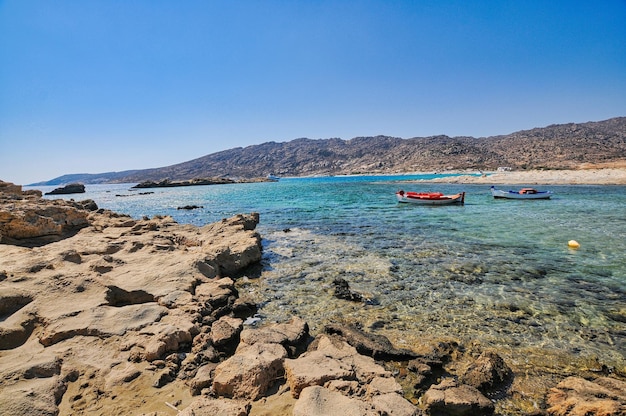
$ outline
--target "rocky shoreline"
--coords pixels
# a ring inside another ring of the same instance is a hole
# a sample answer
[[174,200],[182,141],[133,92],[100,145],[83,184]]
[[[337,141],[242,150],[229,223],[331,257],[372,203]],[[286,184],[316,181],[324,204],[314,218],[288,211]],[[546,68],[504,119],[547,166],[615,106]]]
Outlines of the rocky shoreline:
[[184,187],[189,186],[216,185],[225,184],[248,183],[269,182],[273,181],[267,178],[240,179],[238,180],[228,178],[218,177],[214,178],[195,178],[190,180],[180,181],[171,181],[167,179],[159,181],[144,181],[132,187],[134,189],[157,188]]
[[626,382],[620,377],[600,376],[587,380],[573,373],[545,392],[544,402],[503,409],[502,400],[518,393],[510,388],[517,376],[495,351],[449,341],[412,345],[410,349],[397,349],[385,337],[345,324],[328,325],[318,334],[310,333],[308,323],[295,316],[289,321],[258,326],[254,316],[257,306],[236,290],[235,281],[262,260],[261,236],[255,231],[259,214],[243,214],[201,227],[177,224],[170,216],[136,219],[99,208],[91,201],[44,200],[36,191],[23,192],[20,186],[0,181],[0,409],[11,415],[99,414],[202,415],[473,415],[506,414],[566,415],[587,414],[618,415],[626,413]]

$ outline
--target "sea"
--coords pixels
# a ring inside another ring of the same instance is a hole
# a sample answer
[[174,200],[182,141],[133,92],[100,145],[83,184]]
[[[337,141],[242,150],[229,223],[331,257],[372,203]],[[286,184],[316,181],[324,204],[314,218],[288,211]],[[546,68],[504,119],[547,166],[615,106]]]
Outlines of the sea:
[[[86,194],[47,197],[95,200],[98,206],[135,217],[171,215],[176,221],[200,226],[241,213],[259,212],[263,251],[263,264],[238,278],[238,290],[260,306],[253,323],[285,322],[295,315],[306,319],[314,335],[329,323],[355,324],[370,332],[386,335],[397,347],[409,348],[427,340],[452,340],[467,348],[496,349],[517,374],[534,380],[532,388],[544,388],[570,374],[626,374],[626,186],[533,186],[555,193],[550,200],[496,200],[491,196],[489,185],[434,183],[427,180],[447,175],[417,175],[285,178],[272,182],[147,189],[131,189],[132,184],[86,185]],[[397,203],[395,192],[401,189],[406,191],[455,193],[466,192],[465,205],[431,207]],[[351,290],[363,296],[361,303],[335,298],[333,281],[339,277],[347,281]],[[187,204],[201,207],[193,210],[177,209]],[[569,248],[570,239],[579,242],[579,248]],[[36,187],[45,192],[55,187]],[[501,185],[501,189],[521,188]]]

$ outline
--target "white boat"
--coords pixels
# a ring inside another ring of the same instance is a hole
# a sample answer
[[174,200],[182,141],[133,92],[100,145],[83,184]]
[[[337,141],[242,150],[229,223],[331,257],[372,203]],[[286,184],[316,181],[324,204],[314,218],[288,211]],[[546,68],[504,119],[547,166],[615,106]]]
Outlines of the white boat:
[[465,191],[454,195],[444,195],[443,193],[433,192],[422,193],[414,192],[406,192],[402,190],[395,192],[399,203],[409,203],[425,205],[438,205],[461,204],[465,203],[464,202]]
[[268,180],[273,181],[279,181],[280,179],[281,178],[273,174],[268,174],[267,177]]
[[553,193],[550,191],[539,191],[533,188],[523,188],[517,191],[511,190],[507,191],[503,190],[499,190],[492,186],[491,188],[491,192],[494,198],[513,199],[549,199]]

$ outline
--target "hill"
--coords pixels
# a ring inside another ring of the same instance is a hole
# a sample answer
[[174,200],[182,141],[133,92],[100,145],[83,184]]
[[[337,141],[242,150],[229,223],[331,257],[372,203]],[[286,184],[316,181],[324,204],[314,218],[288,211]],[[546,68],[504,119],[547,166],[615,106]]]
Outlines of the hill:
[[480,170],[489,171],[505,166],[514,169],[576,169],[585,164],[603,164],[626,161],[626,116],[598,122],[561,124],[521,131],[506,135],[476,138],[472,137],[452,137],[444,136],[418,137],[406,139],[385,136],[361,137],[345,140],[336,138],[315,140],[302,138],[283,143],[269,142],[243,148],[239,147],[211,154],[189,161],[161,168],[97,174],[80,174],[66,175],[36,185],[56,185],[71,182],[92,183],[158,181],[163,179],[178,180],[214,177],[247,178],[265,176],[271,173],[282,176],[333,175],[341,174],[419,172],[462,170]]

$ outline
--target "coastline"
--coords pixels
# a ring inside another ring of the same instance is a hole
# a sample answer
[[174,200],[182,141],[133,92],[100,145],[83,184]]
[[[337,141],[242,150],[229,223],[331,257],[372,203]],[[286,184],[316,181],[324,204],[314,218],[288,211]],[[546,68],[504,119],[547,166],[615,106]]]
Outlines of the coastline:
[[[180,414],[221,414],[213,406],[241,406],[241,411],[230,410],[225,414],[313,414],[301,409],[316,405],[315,396],[340,408],[347,403],[361,414],[367,405],[392,414],[433,414],[438,406],[458,406],[437,401],[444,390],[453,396],[471,388],[477,405],[486,405],[481,414],[493,414],[493,404],[483,399],[489,392],[472,369],[498,367],[499,377],[488,382],[507,391],[507,398],[493,401],[497,410],[509,409],[508,414],[559,414],[560,397],[588,380],[596,380],[606,397],[620,397],[622,406],[626,400],[602,383],[626,391],[621,368],[596,370],[595,364],[573,371],[571,362],[563,373],[550,374],[550,390],[538,387],[528,390],[535,368],[502,351],[494,351],[473,341],[462,342],[456,338],[415,341],[408,352],[392,347],[378,333],[373,336],[339,326],[309,334],[308,324],[295,315],[290,322],[264,327],[253,326],[255,305],[235,283],[235,276],[261,259],[260,235],[255,232],[259,214],[240,215],[201,227],[177,224],[171,217],[156,216],[139,220],[99,208],[93,203],[42,199],[35,191],[22,191],[20,186],[7,184],[0,212],[0,236],[7,237],[7,244],[0,245],[0,279],[2,311],[0,365],[4,381],[0,382],[0,408],[12,409],[14,414],[30,414],[34,399],[41,414],[74,413],[109,414],[134,410],[155,415],[182,408]],[[384,353],[401,361],[414,358],[404,367],[390,361],[384,367],[376,367],[372,360],[381,358],[382,347],[390,348]],[[26,220],[29,212],[40,212],[43,207],[53,216],[34,227]],[[357,369],[353,372],[335,374],[336,368]],[[453,384],[451,375],[463,381],[462,385]],[[580,406],[590,405],[581,397]],[[318,380],[333,380],[320,385]]]

